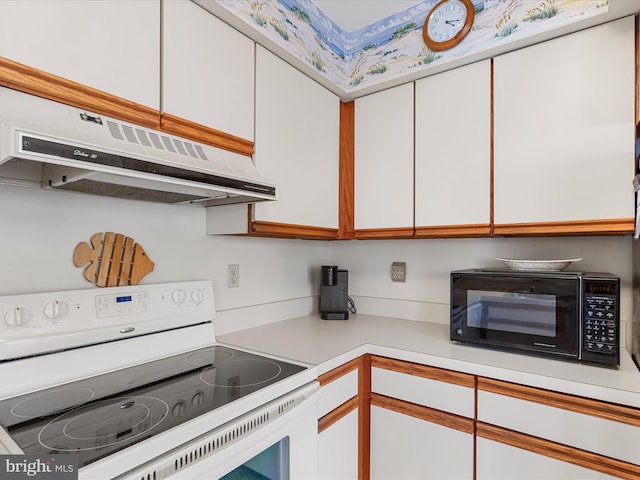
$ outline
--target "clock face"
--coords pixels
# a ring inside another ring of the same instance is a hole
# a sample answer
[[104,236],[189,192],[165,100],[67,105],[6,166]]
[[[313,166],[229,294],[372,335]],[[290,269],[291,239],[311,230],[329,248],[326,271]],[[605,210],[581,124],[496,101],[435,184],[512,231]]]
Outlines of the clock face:
[[427,26],[428,34],[433,41],[438,42],[445,42],[452,39],[461,31],[464,26],[467,15],[467,8],[460,0],[451,0],[445,3],[442,3],[436,7],[430,16]]
[[435,51],[445,50],[453,47],[462,41],[470,31],[474,21],[475,13],[474,5],[471,0],[441,0],[431,11],[426,18],[423,30],[423,37],[428,47]]

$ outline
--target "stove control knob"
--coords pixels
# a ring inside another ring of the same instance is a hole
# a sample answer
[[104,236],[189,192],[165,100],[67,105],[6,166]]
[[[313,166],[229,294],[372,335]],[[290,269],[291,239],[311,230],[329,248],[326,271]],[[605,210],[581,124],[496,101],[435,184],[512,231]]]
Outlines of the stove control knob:
[[186,402],[182,400],[180,400],[174,405],[172,409],[172,413],[174,417],[183,417],[186,411]]
[[18,306],[11,309],[6,312],[3,320],[5,325],[10,328],[17,329],[23,328],[29,324],[31,320],[31,313],[30,309],[26,308],[22,308]]
[[184,302],[186,298],[186,294],[184,290],[182,289],[174,289],[171,294],[171,301],[177,305],[181,305]]
[[193,396],[191,400],[192,405],[196,407],[200,406],[204,404],[205,397],[204,392],[200,391],[197,391]]
[[46,303],[43,309],[43,315],[48,321],[56,322],[66,317],[69,310],[67,302],[55,300]]
[[192,301],[197,305],[199,305],[204,299],[204,291],[201,289],[196,289],[192,291],[191,297]]

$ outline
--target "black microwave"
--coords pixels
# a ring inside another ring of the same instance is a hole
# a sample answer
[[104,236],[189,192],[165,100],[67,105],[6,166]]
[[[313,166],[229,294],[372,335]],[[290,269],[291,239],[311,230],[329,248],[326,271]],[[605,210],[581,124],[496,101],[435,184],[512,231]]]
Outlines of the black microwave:
[[451,271],[451,287],[450,338],[454,341],[466,342],[510,349],[534,352],[608,365],[619,365],[620,297],[620,279],[607,273],[553,272],[476,269]]

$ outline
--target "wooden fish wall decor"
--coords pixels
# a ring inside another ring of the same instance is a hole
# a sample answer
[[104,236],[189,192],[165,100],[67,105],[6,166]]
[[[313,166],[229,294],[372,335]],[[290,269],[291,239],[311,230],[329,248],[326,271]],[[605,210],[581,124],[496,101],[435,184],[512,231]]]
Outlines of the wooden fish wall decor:
[[137,285],[146,275],[154,270],[154,262],[150,260],[143,248],[131,238],[118,233],[110,232],[100,232],[93,235],[90,240],[90,244],[86,242],[80,242],[75,248],[73,255],[73,262],[76,267],[83,267],[89,262],[84,271],[84,276],[89,282],[101,287],[109,287],[125,285]]

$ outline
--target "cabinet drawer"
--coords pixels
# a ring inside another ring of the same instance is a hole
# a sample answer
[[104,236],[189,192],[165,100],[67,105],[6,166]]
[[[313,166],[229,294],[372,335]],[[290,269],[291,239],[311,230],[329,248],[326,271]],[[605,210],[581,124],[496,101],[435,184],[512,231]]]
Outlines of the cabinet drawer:
[[322,386],[318,404],[318,418],[320,418],[348,401],[358,395],[358,370],[355,369]]
[[474,418],[475,402],[473,376],[426,366],[379,357],[372,357],[371,392],[382,395],[470,418]]
[[483,422],[548,440],[635,464],[640,466],[640,411],[636,409],[548,391],[491,380],[478,379],[478,420]]

